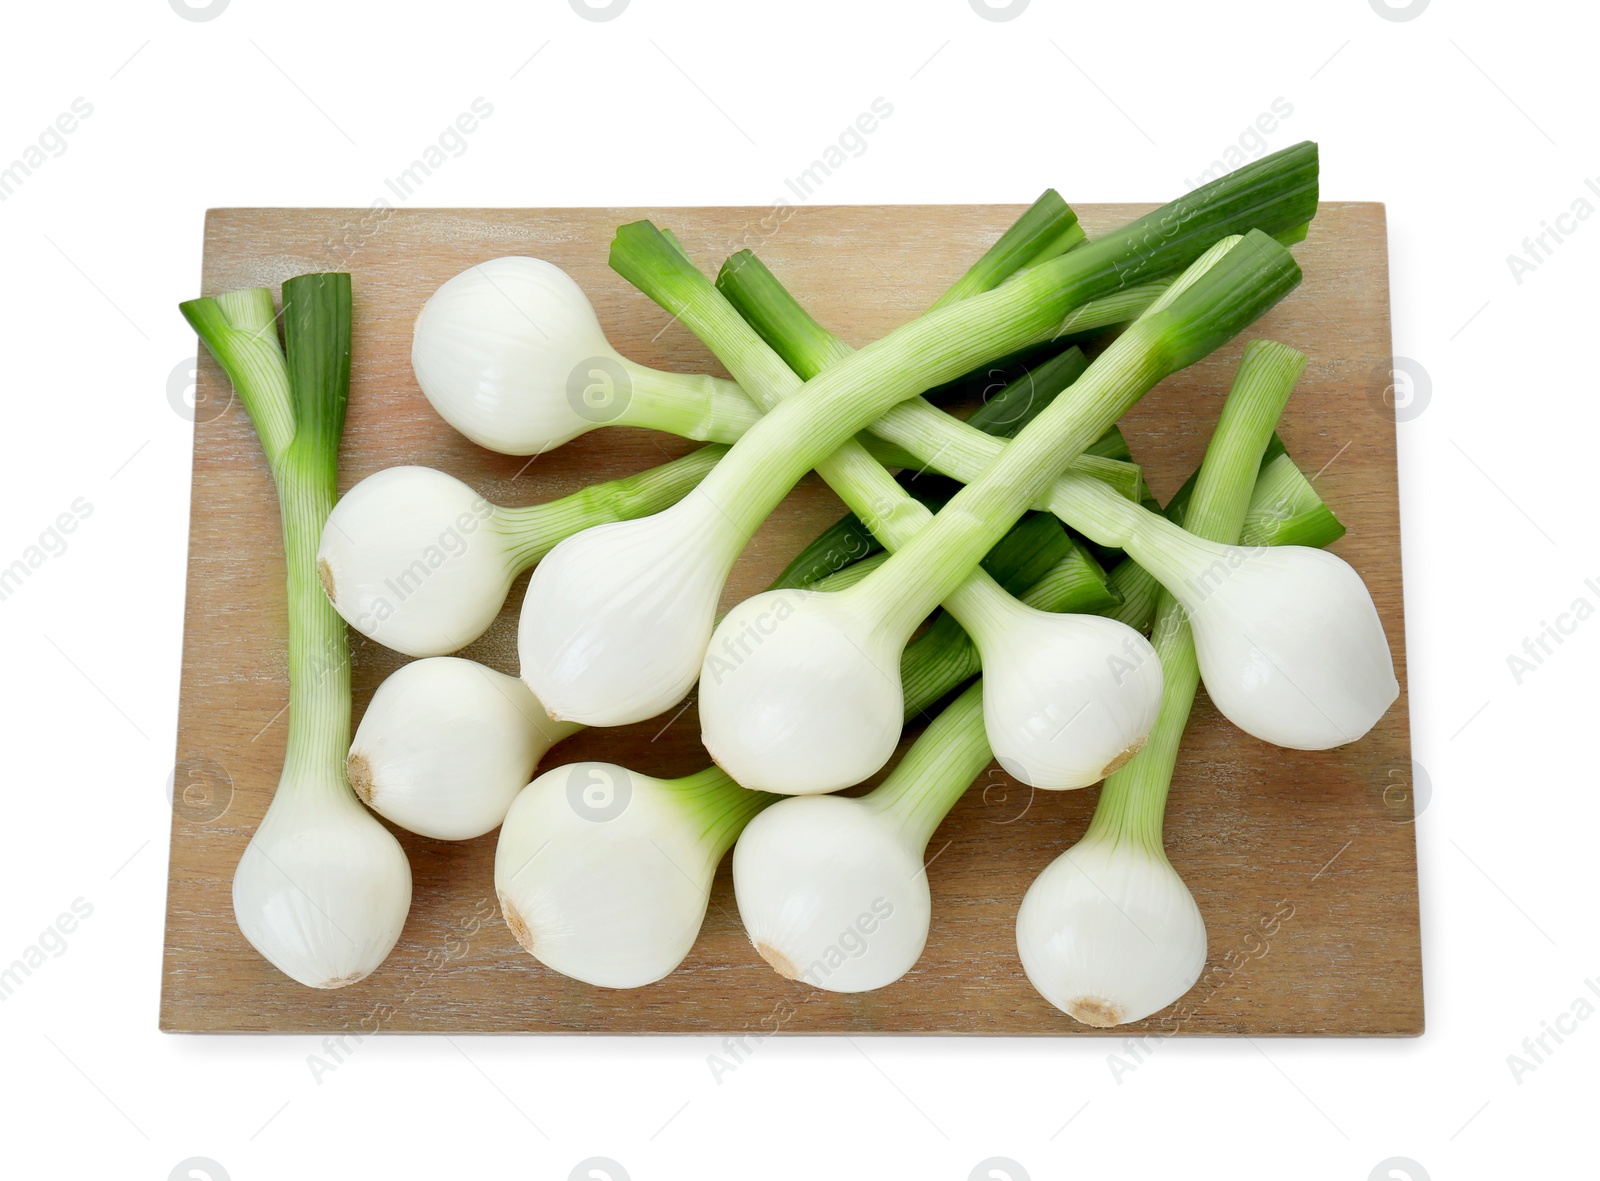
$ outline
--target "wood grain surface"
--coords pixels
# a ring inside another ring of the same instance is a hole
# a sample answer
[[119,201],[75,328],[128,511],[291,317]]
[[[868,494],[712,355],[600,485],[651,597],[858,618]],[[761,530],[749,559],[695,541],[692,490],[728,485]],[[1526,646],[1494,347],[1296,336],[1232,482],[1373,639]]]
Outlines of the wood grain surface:
[[[301,988],[260,959],[235,928],[230,899],[231,874],[276,785],[286,732],[285,600],[276,500],[258,442],[219,369],[201,349],[180,717],[160,1026],[171,1031],[728,1032],[1076,1035],[1095,1033],[1052,1008],[1030,988],[1015,953],[1014,918],[1025,887],[1086,828],[1098,790],[1035,794],[995,769],[973,787],[931,839],[932,931],[921,963],[893,987],[859,995],[826,994],[779,978],[753,952],[738,921],[727,861],[720,869],[700,940],[678,972],[644,990],[603,991],[557,975],[522,953],[496,911],[491,871],[496,834],[457,844],[399,834],[414,869],[414,902],[402,938],[387,963],[361,984],[330,992]],[[1170,1012],[1110,1033],[1418,1035],[1423,1019],[1393,417],[1384,397],[1391,357],[1383,206],[1325,203],[1298,255],[1306,282],[1252,331],[1294,345],[1311,359],[1280,430],[1291,451],[1350,531],[1334,548],[1367,578],[1392,644],[1403,695],[1374,731],[1353,746],[1314,754],[1272,748],[1228,725],[1201,695],[1179,760],[1167,820],[1167,849],[1207,919],[1209,967],[1175,1021]],[[355,277],[354,373],[340,487],[397,463],[429,464],[462,478],[498,504],[532,504],[684,454],[689,443],[632,428],[600,429],[532,462],[479,450],[432,414],[408,363],[412,321],[430,292],[468,265],[506,254],[532,254],[562,265],[590,295],[613,345],[638,362],[672,370],[723,372],[696,339],[606,266],[614,226],[645,216],[671,227],[707,271],[740,246],[753,246],[819,319],[856,346],[880,336],[924,309],[1021,211],[1017,206],[803,207],[771,234],[762,208],[485,210],[212,210],[206,222],[201,293],[271,285],[304,271],[346,269]],[[1122,424],[1152,486],[1163,500],[1200,460],[1244,339],[1154,389]],[[554,750],[545,764],[605,758],[662,777],[705,766],[694,708],[636,726],[580,734]],[[727,589],[726,606],[762,588],[800,546],[843,509],[813,475],[786,500],[747,549]],[[493,629],[463,654],[515,675],[515,623],[525,577]],[[353,636],[356,719],[380,682],[406,658]],[[1079,207],[1091,236],[1126,222],[1148,206]]]

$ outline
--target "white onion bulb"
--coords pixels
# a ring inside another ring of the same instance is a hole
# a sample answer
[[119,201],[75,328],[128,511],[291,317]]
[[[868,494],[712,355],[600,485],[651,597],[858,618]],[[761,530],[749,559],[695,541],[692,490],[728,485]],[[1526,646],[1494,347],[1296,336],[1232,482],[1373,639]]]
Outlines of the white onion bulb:
[[828,793],[859,783],[888,761],[898,743],[904,719],[899,658],[905,639],[878,625],[876,617],[860,609],[850,593],[783,589],[758,594],[734,606],[717,626],[706,649],[700,676],[699,703],[703,743],[717,764],[745,787],[791,795]]
[[273,965],[299,983],[316,988],[338,988],[362,980],[383,962],[402,932],[412,896],[409,863],[396,838],[339,783],[283,783],[235,870],[232,893],[235,918],[248,941]]
[[579,412],[583,400],[569,396],[569,381],[577,380],[580,391],[593,379],[588,371],[613,366],[618,374],[629,364],[609,345],[586,295],[560,267],[536,258],[506,257],[477,264],[445,282],[426,302],[415,322],[411,360],[419,385],[437,413],[466,437],[491,450],[514,455],[535,454],[553,448],[602,423],[605,418]]
[[1159,714],[1163,680],[1161,662],[1147,639],[1129,626],[1100,616],[1046,612],[1010,600],[1008,625],[985,630],[979,645],[984,671],[984,715],[988,740],[997,760],[1012,776],[1035,788],[1068,791],[1097,783],[1128,760],[1143,745]]
[[1348,564],[1326,551],[1298,546],[1261,547],[1211,546],[1214,558],[1181,581],[1167,584],[1187,611],[1194,633],[1197,656],[1207,692],[1225,717],[1253,736],[1282,747],[1312,750],[1327,749],[1355,741],[1370,730],[1398,697],[1399,689],[1382,623],[1364,582]]
[[357,730],[348,759],[349,778],[358,796],[381,815],[408,831],[441,840],[469,840],[497,827],[551,745],[581,729],[578,725],[553,721],[522,681],[463,658],[437,657],[410,662],[391,675],[378,688]]
[[473,266],[442,285],[425,304],[414,326],[412,364],[420,387],[437,412],[461,433],[488,449],[515,455],[541,454],[587,431],[603,425],[631,425],[669,431],[682,437],[727,443],[736,440],[760,417],[758,408],[734,383],[715,377],[659,371],[625,359],[608,343],[590,302],[575,282],[558,266],[532,257],[504,257]]
[[752,820],[736,844],[733,864],[735,889],[741,918],[757,951],[781,975],[828,991],[853,992],[882,988],[903,976],[919,959],[928,937],[931,902],[922,856],[925,840],[902,824],[899,814],[877,807],[871,799],[823,795],[784,799]]
[[524,950],[557,972],[603,988],[632,988],[654,983],[676,968],[692,947],[704,918],[715,868],[747,817],[769,799],[740,789],[715,770],[681,780],[663,781],[607,763],[587,762],[557,768],[538,777],[517,796],[502,826],[495,862],[495,885],[505,920]]
[[651,517],[596,526],[563,540],[544,557],[530,580],[519,623],[520,674],[553,717],[594,726],[624,725],[656,716],[679,702],[693,686],[706,650],[719,596],[742,539],[728,534],[719,509],[697,490],[673,507]]
[[420,466],[401,466],[380,471],[359,482],[335,505],[323,530],[318,552],[318,567],[325,591],[342,617],[359,632],[393,649],[412,656],[442,655],[458,650],[485,632],[497,616],[518,571],[514,540],[498,527],[493,506],[469,486],[441,472]]
[[1085,838],[1051,863],[1029,887],[1019,911],[1015,930],[1019,955],[1030,982],[1048,1002],[1085,1024],[1106,1027],[1140,1020],[1175,1002],[1195,984],[1204,968],[1207,946],[1204,922],[1190,892],[1162,852],[1135,840]]

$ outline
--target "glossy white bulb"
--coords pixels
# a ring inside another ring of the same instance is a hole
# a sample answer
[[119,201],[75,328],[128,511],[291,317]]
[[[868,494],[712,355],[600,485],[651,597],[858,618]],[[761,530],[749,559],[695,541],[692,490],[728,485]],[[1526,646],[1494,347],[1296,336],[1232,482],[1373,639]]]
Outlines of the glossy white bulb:
[[469,486],[441,472],[416,465],[383,469],[361,481],[336,504],[322,532],[317,564],[324,589],[341,616],[359,632],[395,650],[413,656],[441,655],[456,651],[484,633],[496,618],[517,572],[509,541],[496,525],[493,506]]
[[495,885],[504,917],[519,943],[539,961],[559,973],[609,989],[642,987],[666,976],[685,958],[699,933],[720,851],[709,839],[694,810],[664,782],[606,763],[588,762],[559,767],[538,777],[517,796],[502,826],[495,860]]
[[694,684],[710,637],[716,605],[733,559],[720,513],[698,491],[655,516],[591,527],[562,541],[536,566],[523,604],[518,641],[522,677],[553,717],[595,726],[623,725],[651,718],[678,704]]
[[338,782],[312,785],[281,784],[264,819],[251,840],[234,874],[232,894],[235,916],[244,937],[274,966],[301,984],[318,988],[337,988],[357,982],[375,970],[390,953],[404,926],[411,899],[411,876],[406,855],[393,835]]
[[552,720],[523,682],[472,661],[453,657],[433,657],[402,666],[379,686],[357,729],[348,760],[349,778],[358,796],[381,815],[408,831],[441,840],[469,840],[497,827],[551,745],[581,728]]
[[885,763],[899,742],[904,710],[899,661],[904,639],[880,628],[849,594],[782,589],[759,594],[736,605],[714,629],[700,672],[699,706],[703,743],[719,766],[746,788],[794,795],[827,793],[859,783]]
[[1054,860],[1031,885],[1020,907],[1016,927],[1017,948],[1029,981],[1048,1002],[1085,1024],[1106,1027],[1140,1020],[1175,1002],[1192,987],[1205,967],[1207,944],[1204,922],[1189,890],[1164,856],[1135,842],[1085,839]]
[[1316,548],[1288,547],[1217,547],[1215,559],[1172,588],[1185,608],[1193,628],[1198,661],[1207,692],[1223,714],[1245,731],[1275,745],[1298,749],[1329,749],[1365,736],[1398,697],[1399,689],[1381,620],[1361,576],[1340,558]]
[[586,295],[561,268],[537,258],[504,257],[477,264],[444,283],[426,302],[415,322],[411,362],[420,387],[437,412],[461,433],[486,448],[515,456],[542,453],[608,420],[605,408],[591,405],[596,382],[618,381],[626,363],[609,345]]
[[1051,791],[1090,787],[1128,760],[1143,744],[1159,714],[1163,681],[1160,660],[1150,643],[1132,627],[1098,616],[1049,613],[1013,602],[1000,626],[986,626],[980,645],[984,672],[984,719],[989,743],[1001,765],[1014,777],[1031,786]]
[[829,991],[854,992],[881,988],[901,978],[914,965],[925,947],[930,923],[930,897],[922,853],[894,815],[868,801],[837,796],[811,796],[782,800],[751,820],[735,846],[733,864],[735,889],[741,918],[754,947],[780,975]]

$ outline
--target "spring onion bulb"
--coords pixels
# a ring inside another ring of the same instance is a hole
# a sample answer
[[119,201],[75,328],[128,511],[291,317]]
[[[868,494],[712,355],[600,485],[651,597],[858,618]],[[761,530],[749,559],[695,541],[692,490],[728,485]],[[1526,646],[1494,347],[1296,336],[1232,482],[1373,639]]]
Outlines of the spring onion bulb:
[[1208,694],[1223,714],[1257,738],[1288,749],[1323,750],[1353,742],[1365,735],[1396,700],[1400,691],[1383,627],[1365,583],[1352,567],[1333,554],[1304,547],[1252,550],[1226,546],[1186,583],[1179,599],[1193,628],[1198,661]]
[[929,839],[950,808],[990,761],[980,681],[965,691],[932,722],[881,786],[858,798],[830,795],[790,797],[755,817],[734,846],[734,883],[741,919],[757,952],[782,976],[829,991],[854,992],[882,988],[903,976],[921,956],[929,932],[931,903],[924,863]]
[[234,915],[245,938],[279,970],[307,987],[338,988],[363,979],[382,963],[400,935],[410,905],[411,875],[405,854],[391,833],[355,798],[347,781],[344,758],[350,731],[350,664],[345,628],[318,586],[315,546],[336,495],[338,453],[349,389],[351,303],[349,275],[317,273],[283,283],[284,350],[279,347],[271,291],[256,289],[189,301],[180,309],[225,370],[252,419],[278,489],[288,580],[289,721],[284,766],[272,803],[240,860],[233,879]]
[[[1179,745],[1199,679],[1193,645],[1182,607],[1164,592],[1154,641],[1167,672],[1160,717],[1148,745],[1124,768],[1108,778],[1086,835],[1049,865],[1027,890],[1015,925],[1020,959],[1033,986],[1052,1004],[1087,1025],[1111,1026],[1142,1019],[1174,1002],[1192,987],[1204,968],[1207,944],[1204,921],[1189,891],[1166,856],[1162,839],[1163,815]],[[1271,432],[1306,361],[1304,356],[1280,344],[1257,340],[1248,347],[1184,513],[1188,525],[1204,536],[1237,541]]]
[[476,444],[511,455],[540,454],[600,425],[633,425],[665,430],[692,439],[731,443],[759,416],[754,406],[732,383],[706,376],[662,372],[626,360],[611,347],[585,294],[559,266],[532,257],[504,257],[477,264],[444,283],[427,301],[415,321],[412,352],[413,370],[424,393],[439,415]]
[[[1262,224],[1272,233],[1301,224],[1315,212],[1316,148],[1308,144],[1273,154],[1107,236],[1039,264],[998,287],[928,313],[826,370],[754,424],[694,492],[656,516],[589,529],[557,545],[533,572],[518,635],[522,676],[554,716],[596,725],[626,724],[663,712],[689,691],[705,658],[718,598],[734,560],[769,512],[801,476],[897,403],[1023,345],[1048,338],[1075,306],[1117,290],[1172,274],[1189,264],[1222,236]],[[1101,414],[1083,419],[1094,430],[1063,454],[1063,466],[1112,423],[1117,407],[1109,399]],[[1155,351],[1165,360],[1183,362],[1187,350],[1211,343],[1175,332]],[[1271,245],[1285,274],[1294,267],[1280,247],[1258,241],[1247,254],[1260,259]]]
[[1155,718],[1160,699],[1161,667],[1141,635],[1114,620],[1038,613],[996,592],[991,580],[968,574],[985,549],[1055,480],[1068,458],[1087,445],[1160,379],[1225,341],[1295,286],[1299,270],[1282,247],[1257,231],[1226,250],[1212,251],[1174,285],[1172,303],[1156,303],[1008,445],[984,476],[968,486],[861,584],[836,594],[781,592],[759,595],[730,610],[713,637],[701,675],[700,706],[704,742],[717,762],[747,786],[790,793],[831,791],[871,775],[893,753],[903,709],[898,678],[889,675],[914,629],[941,600],[967,631],[982,654],[989,742],[1006,770],[1035,787],[1070,790],[1097,782],[1138,749]]
[[1018,951],[1028,978],[1044,999],[1084,1024],[1108,1027],[1142,1019],[1174,1002],[1191,988],[1204,969],[1207,947],[1205,923],[1192,895],[1159,846],[1092,832],[1052,862],[1028,888],[1016,923]]
[[550,747],[582,727],[552,720],[522,682],[467,659],[435,656],[403,665],[380,685],[358,727],[347,758],[348,777],[357,795],[374,811],[406,830],[440,840],[466,840],[495,829]]
[[608,763],[583,762],[557,768],[538,777],[516,797],[502,826],[495,859],[495,886],[504,918],[520,945],[548,968],[587,983],[608,988],[636,988],[655,982],[675,969],[692,947],[704,917],[716,865],[748,820],[773,798],[742,789],[716,768],[676,780],[660,780]]
[[676,502],[709,472],[726,449],[715,444],[636,475],[597,484],[545,504],[512,508],[492,504],[456,478],[426,467],[404,466],[379,471],[358,483],[336,504],[324,528],[317,556],[321,584],[340,615],[360,633],[408,656],[434,656],[455,652],[486,632],[502,608],[513,581],[564,538],[597,524],[651,514]]

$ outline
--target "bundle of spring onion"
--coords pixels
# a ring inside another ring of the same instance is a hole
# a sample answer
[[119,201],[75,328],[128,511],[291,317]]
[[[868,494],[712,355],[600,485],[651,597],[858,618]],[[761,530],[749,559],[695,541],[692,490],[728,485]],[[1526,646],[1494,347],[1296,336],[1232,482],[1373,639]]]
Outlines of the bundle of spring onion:
[[[935,594],[885,595],[893,630],[919,605],[930,609],[967,574],[985,548],[1058,472],[1157,380],[1217,347],[1293,286],[1299,274],[1291,258],[1261,232],[1291,233],[1316,212],[1316,153],[1308,145],[1276,154],[1205,186],[1117,232],[1032,266],[998,286],[935,309],[815,376],[746,431],[708,477],[678,504],[653,516],[591,528],[558,544],[535,569],[524,601],[519,639],[523,677],[554,716],[595,725],[618,725],[654,716],[678,702],[696,681],[710,647],[716,604],[733,563],[754,531],[798,479],[899,403],[993,358],[1056,334],[1068,314],[1091,299],[1182,271],[1229,234],[1248,232],[1241,245],[1123,347],[1053,424],[1035,420],[1033,446],[1018,459],[1049,453],[1022,504],[953,505],[945,512],[973,520],[977,531],[943,559],[924,552],[938,541],[906,546],[925,567]],[[613,248],[613,263],[645,270],[680,257],[665,237],[623,233]],[[866,673],[892,696],[894,679],[883,674],[897,644],[874,646]],[[876,732],[856,767],[885,751]],[[771,627],[756,614],[723,627]]]
[[[498,507],[443,471],[397,466],[365,479],[333,506],[334,464],[348,381],[349,279],[311,275],[284,285],[287,357],[278,349],[268,292],[242,292],[183,306],[250,410],[281,494],[291,597],[291,733],[283,781],[234,882],[240,928],[267,958],[300,982],[331,988],[370,973],[396,941],[409,903],[409,874],[399,845],[366,809],[426,838],[468,840],[499,828],[494,887],[514,938],[547,968],[603,988],[640,988],[674,971],[697,939],[717,865],[732,846],[738,909],[756,952],[784,977],[833,992],[882,988],[914,969],[933,918],[923,853],[935,829],[992,759],[1027,785],[1061,791],[1106,782],[1091,830],[1040,877],[1021,904],[1016,936],[1024,971],[1050,1003],[1093,1025],[1138,1020],[1181,996],[1204,963],[1205,925],[1162,848],[1162,813],[1189,707],[1199,680],[1234,724],[1276,744],[1320,750],[1360,738],[1398,693],[1381,624],[1359,577],[1321,547],[1343,532],[1272,433],[1304,358],[1268,341],[1249,346],[1203,467],[1162,513],[1154,508],[1115,421],[1153,385],[1233,339],[1300,282],[1290,251],[1317,210],[1317,148],[1305,143],[1264,158],[1093,242],[1055,192],[1047,192],[922,316],[855,352],[811,318],[754,254],[737,253],[710,282],[671,233],[644,221],[619,228],[611,266],[701,338],[734,379],[650,370],[613,350],[582,290],[557,266],[528,257],[485,261],[442,285],[417,316],[411,360],[423,393],[442,417],[478,444],[510,454],[540,454],[600,425],[644,426],[708,444],[665,465],[536,506]],[[580,729],[641,721],[672,707],[697,683],[708,768],[673,780],[592,760],[539,771],[551,747]],[[767,590],[715,619],[716,602],[745,543],[795,482],[814,468],[852,512],[805,549]],[[349,746],[349,669],[341,618],[365,635],[417,659],[381,685]],[[519,628],[520,679],[451,654],[483,634],[531,567]],[[1006,359],[1022,374],[963,421],[924,395]],[[864,781],[891,759],[907,722],[937,714],[880,786],[860,797],[830,794]],[[1067,345],[1108,335],[1091,359]]]
[[227,374],[255,426],[280,500],[288,590],[288,735],[284,766],[273,801],[238,865],[233,882],[234,914],[245,937],[269,961],[300,984],[334,989],[361,980],[381,964],[399,937],[411,902],[409,862],[395,838],[355,799],[345,774],[351,708],[349,655],[344,625],[321,591],[316,566],[316,543],[337,495],[337,460],[349,391],[351,330],[351,288],[348,274],[310,274],[283,283],[284,347],[279,346],[272,293],[255,288],[186,302],[180,309]]

